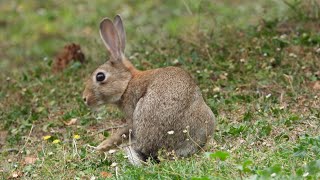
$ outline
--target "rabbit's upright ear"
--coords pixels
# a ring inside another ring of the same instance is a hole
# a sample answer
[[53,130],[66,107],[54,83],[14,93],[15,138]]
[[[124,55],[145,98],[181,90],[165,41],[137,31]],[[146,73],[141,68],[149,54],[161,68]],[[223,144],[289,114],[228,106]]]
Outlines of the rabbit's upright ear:
[[114,18],[114,25],[118,33],[120,39],[121,49],[122,53],[124,54],[125,47],[126,41],[126,36],[124,26],[120,15],[116,15]]
[[102,20],[100,24],[100,35],[106,47],[110,53],[113,58],[110,58],[117,61],[122,59],[121,45],[119,36],[117,31],[114,25],[110,19],[106,18]]

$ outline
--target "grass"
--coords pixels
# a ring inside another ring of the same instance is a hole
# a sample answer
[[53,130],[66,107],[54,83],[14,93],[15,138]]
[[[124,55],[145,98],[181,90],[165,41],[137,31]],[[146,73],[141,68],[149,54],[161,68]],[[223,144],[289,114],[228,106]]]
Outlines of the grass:
[[[89,2],[80,0],[76,2],[48,1],[16,1],[0,2],[0,79],[1,83],[0,90],[0,177],[4,179],[16,177],[27,179],[88,179],[92,178],[147,179],[320,179],[320,92],[319,88],[320,76],[320,48],[319,19],[300,17],[299,6],[293,9],[281,1],[266,0],[254,1],[194,1],[190,0],[178,1],[117,1],[111,2],[99,1]],[[131,61],[140,69],[149,69],[172,65],[181,67],[189,71],[197,82],[207,103],[217,116],[217,127],[212,140],[203,152],[186,159],[164,160],[160,163],[139,167],[131,166],[120,150],[106,156],[93,151],[88,145],[95,146],[112,132],[102,129],[119,125],[123,114],[112,106],[108,106],[97,113],[92,112],[83,104],[81,96],[84,80],[99,64],[103,63],[107,55],[98,34],[98,23],[105,16],[111,17],[120,12],[127,28],[128,43],[126,52]],[[51,64],[56,53],[66,44],[74,41],[80,44],[86,56],[87,64],[73,63],[61,73],[55,74],[51,73]],[[73,118],[78,119],[75,125],[65,125]],[[42,138],[47,135],[52,136],[46,140]],[[298,6],[297,0],[290,5]],[[75,135],[79,135],[81,139],[74,139]]]

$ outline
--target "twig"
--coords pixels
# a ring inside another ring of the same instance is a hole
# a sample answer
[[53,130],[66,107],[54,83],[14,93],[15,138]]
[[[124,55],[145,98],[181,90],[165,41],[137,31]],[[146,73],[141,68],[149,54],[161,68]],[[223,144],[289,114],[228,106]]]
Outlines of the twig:
[[18,152],[20,151],[16,148],[8,148],[10,149],[6,149],[0,150],[0,153],[11,152]]
[[184,4],[187,10],[190,15],[194,15],[193,14],[190,8],[186,2],[184,1],[186,0],[183,0],[183,4]]
[[107,152],[103,152],[104,156],[103,162],[104,161],[107,159]]
[[18,151],[17,156],[18,156],[20,152],[24,149],[28,142],[32,132],[34,126],[32,125],[29,133],[25,143],[22,148]]
[[116,179],[118,179],[118,167],[116,165],[115,169],[116,173]]
[[73,139],[73,144],[75,153],[74,151],[75,156],[76,155],[80,158],[81,158],[79,154],[77,148],[76,141],[77,140]]
[[206,151],[202,148],[204,147],[202,147],[190,136],[189,132],[189,128],[187,128],[187,134],[189,139],[195,144],[204,152]]

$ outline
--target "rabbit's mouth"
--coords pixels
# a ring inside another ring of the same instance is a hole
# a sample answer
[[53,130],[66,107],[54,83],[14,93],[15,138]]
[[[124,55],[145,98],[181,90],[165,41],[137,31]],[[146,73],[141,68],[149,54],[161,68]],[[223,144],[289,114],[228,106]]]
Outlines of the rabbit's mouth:
[[83,100],[86,105],[91,108],[92,108],[102,105],[104,102],[100,100],[94,96],[86,95],[88,96],[83,96]]
[[90,101],[91,100],[85,102],[85,103],[88,107],[93,108],[95,108],[100,107],[100,106],[105,104],[106,103],[102,100],[92,100]]

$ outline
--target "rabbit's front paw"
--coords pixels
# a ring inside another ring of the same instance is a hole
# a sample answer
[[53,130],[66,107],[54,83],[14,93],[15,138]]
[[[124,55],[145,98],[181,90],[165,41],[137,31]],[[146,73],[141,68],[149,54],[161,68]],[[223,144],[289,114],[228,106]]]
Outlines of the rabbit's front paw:
[[114,142],[112,141],[109,140],[111,139],[108,139],[99,144],[96,148],[96,150],[101,151],[107,151],[116,146]]

